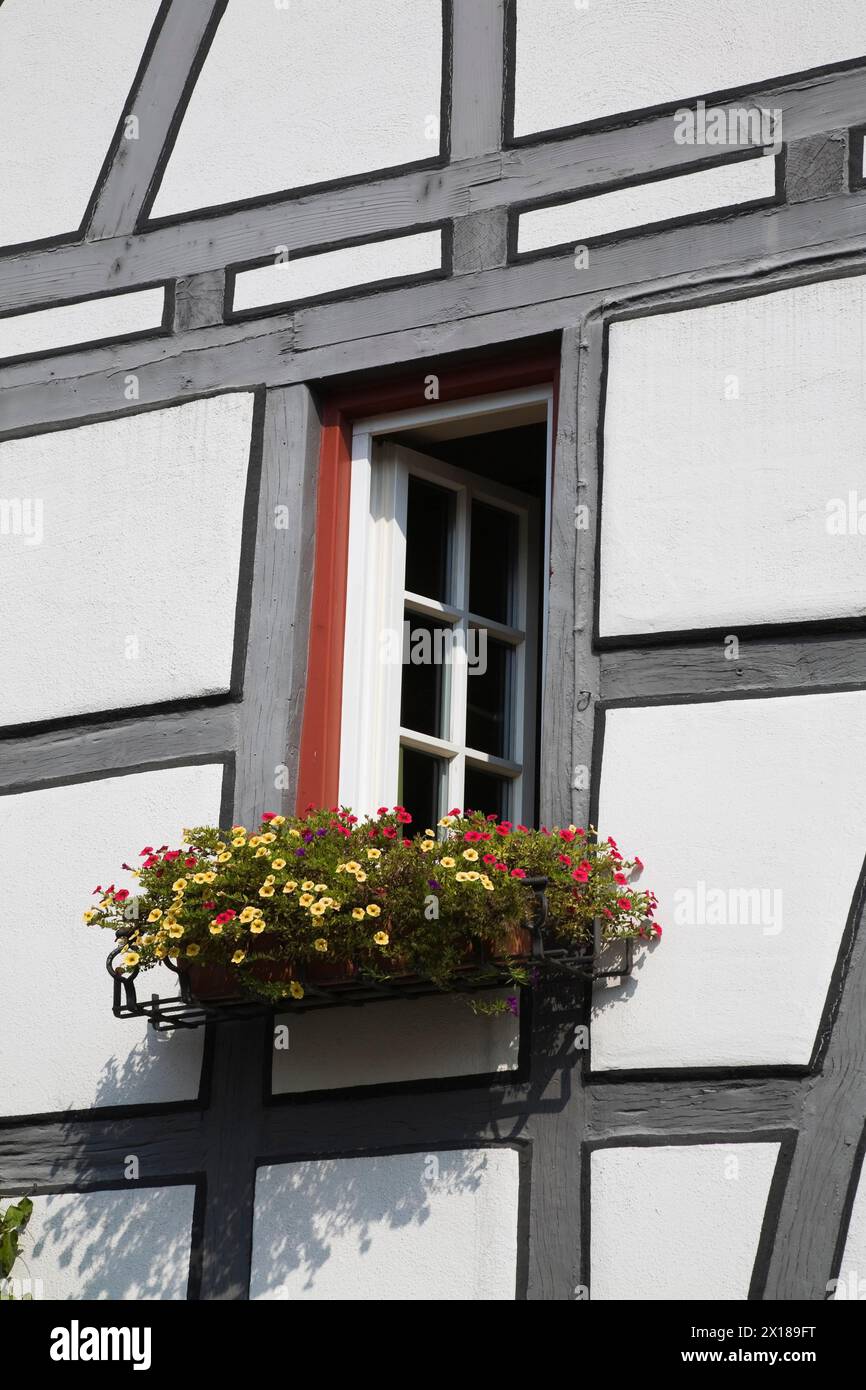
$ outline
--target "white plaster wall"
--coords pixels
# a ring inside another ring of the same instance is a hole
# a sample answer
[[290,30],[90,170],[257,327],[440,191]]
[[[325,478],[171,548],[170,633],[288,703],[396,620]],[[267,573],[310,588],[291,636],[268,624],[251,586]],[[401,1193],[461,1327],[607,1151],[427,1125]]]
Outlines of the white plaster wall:
[[[621,985],[597,988],[591,1040],[593,1069],[807,1064],[866,847],[866,692],[614,709],[607,712],[600,789],[599,825],[603,835],[611,834],[627,854],[638,853],[646,865],[642,882],[657,892],[663,940],[640,954],[634,976]],[[721,890],[726,924],[713,924],[711,911],[699,907],[700,883],[705,892]],[[756,889],[766,892],[753,911],[743,915],[731,893]]]
[[243,506],[249,457],[253,396],[239,393],[0,443],[0,590],[4,597],[0,639],[0,724],[13,724],[225,691],[230,683]]
[[593,1151],[591,1161],[591,1246],[590,1297],[594,1300],[747,1300],[767,1200],[779,1149],[778,1143],[707,1144],[610,1148]]
[[772,197],[775,192],[775,161],[771,156],[758,158],[622,189],[524,213],[518,219],[518,251],[522,253],[567,242],[582,243],[592,238],[654,222]]
[[184,1300],[187,1292],[195,1188],[190,1185],[33,1196],[34,1212],[22,1242],[22,1254],[14,1269],[14,1278],[42,1282],[40,1297],[46,1300],[123,1300],[127,1301]]
[[32,353],[52,352],[65,347],[160,328],[162,320],[165,294],[164,287],[109,296],[0,318],[0,358]]
[[862,56],[866,51],[866,12],[860,0],[766,0],[728,0],[720,6],[688,0],[573,0],[518,0],[515,105],[515,133],[521,135],[675,101]]
[[6,245],[72,232],[80,225],[120,116],[160,3],[155,0],[76,0],[5,0],[0,9],[0,244]]
[[[275,1021],[288,1028],[287,1047],[274,1048],[272,1084],[275,1093],[299,1093],[319,1090],[509,1071],[518,1067],[520,1021],[511,1014],[478,1017],[470,1008],[465,996],[449,996],[373,1004],[353,1009],[330,1009],[315,1013],[283,1017]],[[508,990],[479,995],[485,1002],[510,995]]]
[[833,1301],[866,1301],[866,1169],[861,1168],[857,1191],[851,1215],[841,1262],[837,1278],[838,1282]]
[[403,1154],[266,1166],[257,1175],[250,1298],[267,1300],[428,1301],[511,1300],[516,1293],[517,1219],[519,1180],[517,1152],[509,1148]]
[[277,5],[271,0],[230,0],[194,91],[151,213],[156,217],[243,199],[438,155],[439,131],[442,43],[440,0],[297,0]]
[[[184,828],[218,819],[223,770],[220,764],[203,764],[105,778],[0,797],[0,950],[4,964],[0,979],[0,1114],[11,1115],[192,1099],[198,1094],[203,1032],[157,1035],[144,1021],[115,1019],[112,1013],[112,985],[104,963],[115,942],[110,932],[83,923],[81,914],[98,900],[91,891],[99,884],[135,887],[135,880],[121,870],[121,863],[137,864],[142,847],[176,842]],[[140,975],[140,983],[157,982],[157,972]]]
[[345,288],[410,275],[418,275],[440,268],[442,263],[441,231],[437,230],[299,258],[239,272],[236,277],[232,308],[237,311],[278,303],[319,296]]
[[[825,282],[697,309],[612,324],[605,424],[601,545],[600,633],[610,635],[728,625],[813,619],[866,613],[864,456],[866,452],[866,279],[859,277]],[[834,502],[844,507],[844,535],[830,531]],[[855,493],[853,532],[847,520],[851,493]],[[857,508],[863,501],[862,535]]]

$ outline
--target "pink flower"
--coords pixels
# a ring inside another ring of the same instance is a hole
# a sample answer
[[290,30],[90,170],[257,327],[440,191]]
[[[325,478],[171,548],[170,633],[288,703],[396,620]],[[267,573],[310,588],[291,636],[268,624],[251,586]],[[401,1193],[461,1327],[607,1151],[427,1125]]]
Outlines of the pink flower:
[[180,851],[167,851],[163,857],[165,862],[171,862],[180,857]]
[[516,868],[511,871],[511,876],[518,879],[522,879],[526,878],[526,871],[520,868]]
[[379,807],[377,810],[377,815],[382,816],[388,814],[389,807]]
[[263,814],[261,818],[263,824],[271,821],[275,819],[277,813],[272,813],[268,812]]
[[140,857],[152,854],[153,852],[153,846],[146,846],[140,853]]
[[624,897],[617,900],[617,906],[624,911],[629,911],[632,907],[632,901],[629,899]]
[[624,885],[628,882],[627,877],[623,874],[618,872],[614,874],[614,880],[617,884]]
[[560,830],[560,838],[567,842],[571,842],[575,837],[575,832],[568,830]]
[[130,896],[129,891],[130,890],[122,889],[117,891],[115,895],[115,901],[123,901]]
[[567,865],[571,865],[572,861],[571,856],[564,854],[558,855],[558,862]]
[[488,865],[497,863],[495,854],[488,853],[483,856],[483,862]]

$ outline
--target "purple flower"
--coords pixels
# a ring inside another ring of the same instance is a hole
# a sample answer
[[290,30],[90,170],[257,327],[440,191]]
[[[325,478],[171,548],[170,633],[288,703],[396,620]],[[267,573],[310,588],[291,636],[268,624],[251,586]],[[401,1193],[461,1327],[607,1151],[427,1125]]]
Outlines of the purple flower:
[[313,838],[313,832],[307,830],[303,836],[304,841],[309,843]]
[[295,851],[296,857],[301,857],[305,855],[305,850],[302,846]]
[[440,890],[441,886],[439,882],[434,879],[429,879],[428,884],[432,889],[436,890]]
[[508,1010],[513,1016],[518,1017],[519,1015],[519,1008],[517,996],[510,996],[506,1001],[506,1006]]
[[319,837],[324,837],[327,833],[326,829],[321,828],[316,831],[316,835]]

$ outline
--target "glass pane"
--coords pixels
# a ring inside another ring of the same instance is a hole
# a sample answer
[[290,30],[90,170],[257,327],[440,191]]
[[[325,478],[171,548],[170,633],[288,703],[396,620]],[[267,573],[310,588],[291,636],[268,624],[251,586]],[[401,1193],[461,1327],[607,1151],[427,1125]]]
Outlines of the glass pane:
[[468,665],[466,746],[499,757],[511,756],[510,707],[514,650],[493,638],[483,629],[479,629],[478,662]]
[[471,511],[470,564],[470,611],[494,621],[508,623],[512,621],[512,597],[518,562],[518,520],[516,515],[474,500]]
[[509,810],[509,780],[467,765],[465,772],[464,795],[464,809],[480,811],[486,815],[495,814],[502,820],[508,818]]
[[444,785],[445,767],[444,760],[414,749],[401,747],[398,800],[412,816],[411,824],[406,827],[406,834],[413,835],[430,827],[435,828],[438,820],[443,813],[441,791]]
[[406,590],[443,603],[450,601],[449,569],[451,536],[453,528],[454,495],[451,491],[428,483],[410,475],[408,482],[408,501],[406,547]]
[[402,690],[401,699],[401,727],[438,737],[443,737],[445,663],[450,649],[451,629],[435,623],[430,619],[407,610],[404,621]]

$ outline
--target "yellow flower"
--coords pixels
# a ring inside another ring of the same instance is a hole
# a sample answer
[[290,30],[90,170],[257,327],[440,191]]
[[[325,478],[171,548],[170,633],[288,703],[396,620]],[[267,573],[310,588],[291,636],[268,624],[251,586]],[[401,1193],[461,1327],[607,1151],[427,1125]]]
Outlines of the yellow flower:
[[451,816],[447,815],[438,820],[438,825],[441,826],[447,827],[453,824],[455,818]]
[[231,963],[236,964],[240,964],[245,958],[246,953],[241,950],[237,950],[231,958]]
[[200,944],[192,943],[187,946],[186,951],[187,956],[192,957],[200,953]]
[[121,957],[122,965],[126,968],[131,968],[138,964],[140,957],[138,953],[134,951],[125,951]]
[[373,917],[378,917],[381,913],[381,907],[377,904],[369,904],[366,908],[366,915]]
[[309,910],[311,915],[315,917],[320,917],[324,915],[326,909],[324,903],[318,902],[312,905]]
[[352,912],[352,916],[354,920],[363,920],[366,914],[362,908],[355,908]]
[[231,827],[232,834],[246,835],[246,828],[242,825],[236,825]]
[[382,851],[380,849],[372,848],[368,848],[366,852],[368,860],[378,860],[381,856]]
[[304,892],[308,892],[314,889],[314,882],[311,880],[304,880],[301,885]]
[[476,881],[480,880],[481,876],[477,871],[468,871],[465,875],[466,881]]
[[159,945],[155,948],[154,955],[159,959],[163,959],[166,955],[166,949],[164,945]]
[[256,915],[255,909],[252,906],[248,905],[242,909],[238,919],[241,924],[245,924],[254,919]]
[[270,823],[273,825],[281,825],[285,823],[285,817],[282,815],[275,815]]
[[215,922],[212,922],[209,927],[209,933],[215,936],[223,933],[223,925]]
[[250,924],[249,930],[253,934],[259,934],[263,932],[265,928],[265,922],[260,918],[255,918]]
[[251,836],[248,842],[251,847],[258,846],[261,842],[261,836],[255,835]]
[[334,900],[329,896],[325,896],[320,899],[320,902],[323,907],[330,907],[334,905]]
[[168,935],[174,939],[180,939],[184,934],[185,928],[181,925],[172,923],[168,928]]
[[367,875],[364,871],[359,871],[355,876],[357,882],[362,883],[367,881]]
[[264,881],[264,885],[273,885],[275,882],[275,876],[272,874],[266,877]]
[[215,848],[218,853],[224,851],[227,847],[225,842],[219,841],[215,844]]
[[272,861],[272,867],[279,871],[286,867],[286,861],[283,859],[276,859]]
[[256,858],[265,857],[270,857],[271,851],[264,847],[262,847],[258,849],[257,848],[255,856]]
[[275,890],[273,885],[265,884],[259,890],[259,897],[268,898],[274,896]]
[[470,848],[463,851],[462,857],[467,860],[473,862],[478,860],[478,852],[471,848]]
[[203,878],[206,883],[210,883],[214,882],[217,876],[214,871],[208,871],[203,874]]
[[259,837],[263,844],[272,844],[276,839],[276,835],[271,832],[267,832]]
[[[224,863],[228,862],[233,858],[231,851],[226,850],[218,855],[218,863]],[[205,878],[204,882],[213,880]]]
[[258,907],[253,907],[252,911],[255,917],[259,918],[263,916],[263,910]]
[[374,943],[380,946],[384,946],[388,944],[389,940],[388,934],[383,931],[380,931],[375,934],[373,938]]
[[453,858],[445,856],[439,862],[442,868],[451,868],[455,867],[455,861]]
[[317,893],[322,893],[327,891],[327,885],[323,883],[318,883],[314,885],[314,891]]
[[460,882],[464,882],[469,881],[470,876],[467,872],[463,871],[458,871],[456,875],[456,881]]
[[175,893],[183,893],[187,886],[187,879],[180,878],[173,883],[172,888]]
[[426,853],[435,848],[437,842],[433,839],[425,839],[420,842],[421,850]]
[[194,882],[197,884],[202,884],[207,881],[206,876],[203,872],[194,874]]
[[[84,922],[89,923],[95,918],[96,914],[95,910],[89,910],[84,912],[83,917]],[[151,916],[148,920],[154,920],[152,913]]]
[[304,988],[296,981],[292,981],[290,985],[290,993],[293,998],[300,999],[304,997]]
[[489,891],[493,891],[495,886],[494,884],[488,875],[481,875],[481,882],[484,888]]
[[284,894],[290,894],[297,888],[297,881],[288,880],[284,885],[282,890]]
[[319,938],[314,941],[314,947],[317,952],[326,952],[328,949],[328,944],[326,939],[322,938]]
[[295,838],[300,838],[300,832],[297,828],[292,828],[288,831],[290,835]]
[[240,848],[244,846],[246,842],[243,837],[235,837],[231,842],[233,847]]
[[314,901],[313,895],[309,893],[303,893],[299,898],[299,904],[303,907],[309,907]]
[[430,828],[426,828],[424,834],[429,838],[435,838],[435,831]]
[[361,866],[357,861],[348,861],[344,867],[351,873],[356,873],[360,870]]

